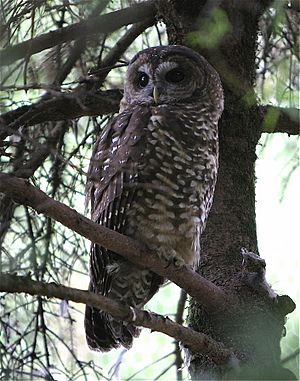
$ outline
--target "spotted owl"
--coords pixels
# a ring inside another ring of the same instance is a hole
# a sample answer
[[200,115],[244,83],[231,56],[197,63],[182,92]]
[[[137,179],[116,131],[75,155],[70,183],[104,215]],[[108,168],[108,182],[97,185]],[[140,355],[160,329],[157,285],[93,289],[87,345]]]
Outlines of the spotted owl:
[[[175,45],[149,48],[136,54],[130,62],[127,72],[123,98],[120,104],[119,114],[108,124],[96,142],[90,163],[87,186],[87,200],[90,204],[92,220],[102,225],[135,239],[157,254],[159,258],[180,267],[184,264],[196,266],[200,255],[200,240],[212,202],[218,167],[218,138],[217,125],[223,109],[223,92],[218,74],[202,56],[184,46]],[[90,281],[89,290],[140,309],[157,292],[164,279],[148,269],[142,269],[119,255],[93,243],[90,255]],[[137,327],[114,319],[97,308],[86,306],[85,327],[88,345],[93,350],[108,351],[121,345],[127,348],[131,347],[133,338],[140,334]]]

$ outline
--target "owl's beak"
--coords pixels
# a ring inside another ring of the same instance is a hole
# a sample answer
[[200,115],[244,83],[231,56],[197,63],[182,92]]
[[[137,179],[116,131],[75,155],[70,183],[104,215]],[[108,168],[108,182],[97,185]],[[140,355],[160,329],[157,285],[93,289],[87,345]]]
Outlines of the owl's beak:
[[160,95],[157,87],[155,86],[154,85],[153,92],[153,98],[155,103],[157,104],[159,101],[159,95]]

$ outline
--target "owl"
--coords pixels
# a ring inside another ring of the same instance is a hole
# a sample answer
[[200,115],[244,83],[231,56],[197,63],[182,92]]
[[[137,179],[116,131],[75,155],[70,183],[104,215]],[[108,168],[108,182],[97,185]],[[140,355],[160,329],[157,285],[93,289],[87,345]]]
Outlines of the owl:
[[[212,202],[218,167],[218,122],[223,109],[223,92],[218,74],[202,56],[187,47],[175,45],[149,48],[136,54],[129,64],[119,113],[106,127],[96,142],[89,167],[86,194],[91,210],[91,217],[93,221],[139,241],[147,248],[154,251],[160,259],[179,267],[183,265],[197,266],[200,254],[200,240]],[[137,308],[143,307],[158,290],[164,279],[150,270],[141,268],[106,248],[93,243],[90,254],[90,291]],[[93,350],[108,351],[121,345],[129,349],[133,339],[140,333],[137,327],[117,320],[97,308],[86,306],[85,327],[88,346]]]

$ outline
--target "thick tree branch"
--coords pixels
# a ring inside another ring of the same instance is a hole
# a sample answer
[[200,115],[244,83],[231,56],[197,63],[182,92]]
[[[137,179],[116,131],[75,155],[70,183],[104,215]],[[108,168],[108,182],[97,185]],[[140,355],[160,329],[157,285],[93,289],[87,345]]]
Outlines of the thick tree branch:
[[[0,116],[0,139],[2,140],[7,136],[15,131],[22,125],[32,126],[38,123],[78,118],[82,116],[94,116],[107,114],[117,112],[122,95],[120,90],[97,91],[91,90],[88,91],[83,87],[72,93],[62,93],[52,98],[43,98],[38,102],[30,106],[23,106],[15,110],[5,113]],[[267,133],[278,132],[287,133],[290,135],[298,135],[300,131],[299,110],[294,108],[281,108],[273,106],[259,106],[258,111],[261,116],[262,132],[269,132]]]
[[229,297],[218,287],[187,267],[179,269],[175,267],[172,263],[167,264],[159,259],[155,254],[145,249],[141,244],[134,240],[117,232],[104,227],[97,224],[60,202],[54,200],[41,191],[24,180],[1,172],[0,177],[0,191],[19,203],[34,208],[38,213],[42,213],[57,221],[93,242],[103,246],[125,257],[139,266],[149,268],[158,274],[169,279],[185,290],[201,304],[209,310],[213,311],[226,308],[229,304]]
[[149,328],[153,331],[161,332],[180,341],[191,350],[195,353],[201,353],[210,357],[217,364],[228,364],[233,357],[233,353],[224,348],[222,344],[215,341],[208,336],[181,325],[171,320],[167,317],[131,307],[101,295],[78,289],[67,287],[53,283],[47,283],[38,281],[34,281],[27,277],[12,275],[1,273],[0,280],[0,292],[19,293],[23,292],[35,295],[58,298],[62,300],[70,300],[77,303],[83,303],[100,309],[110,314],[118,320],[135,324],[133,325]]
[[25,57],[27,58],[34,54],[46,49],[48,49],[64,42],[75,40],[79,37],[85,36],[97,33],[110,33],[118,29],[123,26],[139,22],[145,19],[152,17],[154,20],[155,12],[155,8],[154,1],[150,1],[135,5],[129,8],[123,9],[103,15],[93,17],[85,21],[79,22],[66,27],[55,30],[37,37],[9,47],[0,51],[0,66],[8,65],[15,62],[15,61]]
[[287,133],[290,135],[300,135],[300,110],[295,108],[289,108],[277,107],[268,105],[266,106],[260,106],[259,109],[262,119],[262,132],[271,133],[279,132],[283,133]]
[[88,91],[83,87],[72,93],[61,93],[52,98],[43,98],[38,102],[30,106],[23,106],[15,110],[6,113],[0,116],[0,139],[2,140],[7,136],[15,132],[20,126],[25,125],[29,126],[48,121],[57,121],[77,118],[83,116],[92,116],[109,114],[118,111],[120,101],[122,97],[122,93],[118,90],[98,91]]

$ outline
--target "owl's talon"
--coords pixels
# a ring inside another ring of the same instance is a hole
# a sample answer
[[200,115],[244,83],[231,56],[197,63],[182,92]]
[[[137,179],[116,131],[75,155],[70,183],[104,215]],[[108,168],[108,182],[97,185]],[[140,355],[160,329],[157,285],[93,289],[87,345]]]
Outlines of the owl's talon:
[[185,266],[185,261],[181,258],[175,257],[177,258],[173,258],[173,263],[176,268],[176,269],[180,269]]
[[176,269],[179,269],[185,266],[185,262],[182,257],[181,258],[175,250],[168,250],[160,249],[158,252],[159,257],[167,262],[165,268],[167,268],[172,264],[174,265]]

